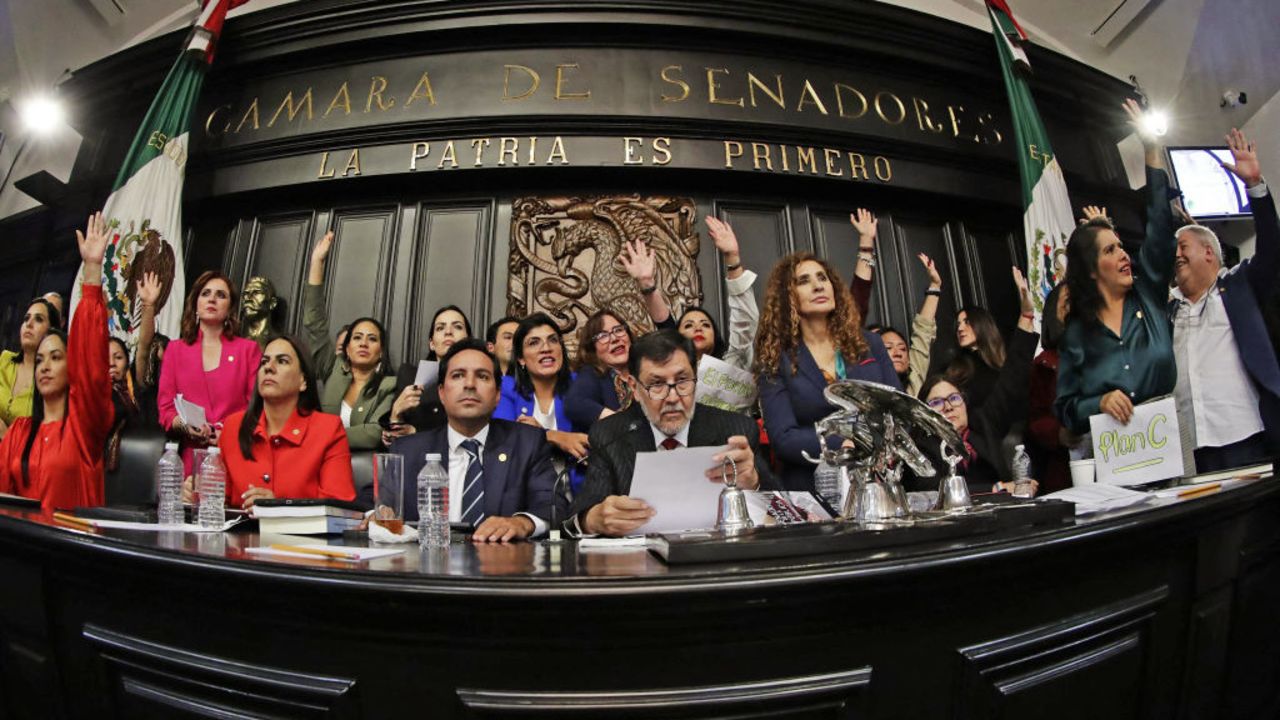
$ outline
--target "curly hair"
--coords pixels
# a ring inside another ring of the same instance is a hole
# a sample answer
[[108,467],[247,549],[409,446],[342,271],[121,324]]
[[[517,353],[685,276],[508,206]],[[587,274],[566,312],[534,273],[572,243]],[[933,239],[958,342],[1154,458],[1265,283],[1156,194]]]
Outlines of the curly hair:
[[777,377],[782,356],[786,352],[791,362],[792,373],[796,373],[799,346],[803,343],[794,276],[797,266],[807,261],[816,262],[823,268],[832,287],[835,307],[827,318],[828,328],[835,345],[848,363],[852,364],[869,354],[869,346],[862,332],[862,319],[848,287],[844,284],[828,261],[808,252],[799,252],[783,257],[771,271],[766,287],[765,301],[755,345],[755,372],[761,375]]
[[1098,315],[1104,304],[1095,273],[1098,265],[1099,249],[1098,236],[1105,231],[1114,232],[1114,226],[1105,218],[1094,218],[1074,230],[1067,243],[1067,266],[1075,270],[1068,273],[1066,284],[1071,301],[1067,321],[1078,318],[1086,324],[1099,322]]

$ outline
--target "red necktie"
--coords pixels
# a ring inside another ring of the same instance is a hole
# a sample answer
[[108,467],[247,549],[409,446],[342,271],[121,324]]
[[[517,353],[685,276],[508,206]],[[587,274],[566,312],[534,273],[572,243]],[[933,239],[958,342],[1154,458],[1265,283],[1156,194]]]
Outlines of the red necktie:
[[681,447],[681,443],[673,437],[668,437],[662,441],[661,446],[664,450],[672,450]]

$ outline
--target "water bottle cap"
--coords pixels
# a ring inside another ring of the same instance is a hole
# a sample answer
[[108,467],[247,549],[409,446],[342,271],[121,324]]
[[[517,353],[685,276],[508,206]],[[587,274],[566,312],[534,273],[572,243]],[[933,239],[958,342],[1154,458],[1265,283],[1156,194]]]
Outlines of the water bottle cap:
[[215,456],[220,454],[220,448],[216,447],[211,447],[213,448],[209,448],[207,455],[210,456]]
[[177,451],[179,447],[178,443],[174,442],[166,442],[164,447],[166,451]]
[[442,454],[438,453],[426,453],[426,462],[442,462]]

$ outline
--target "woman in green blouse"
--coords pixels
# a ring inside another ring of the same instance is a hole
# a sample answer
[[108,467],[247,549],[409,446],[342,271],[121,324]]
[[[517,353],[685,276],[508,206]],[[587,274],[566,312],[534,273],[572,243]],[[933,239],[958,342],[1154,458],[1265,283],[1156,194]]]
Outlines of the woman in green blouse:
[[303,290],[304,326],[317,376],[323,379],[321,410],[342,417],[351,449],[377,449],[381,444],[381,429],[377,420],[390,410],[395,398],[395,376],[390,370],[393,366],[388,354],[388,339],[380,322],[376,318],[364,317],[352,322],[340,349],[335,353],[329,339],[330,328],[325,310],[324,284],[325,262],[335,235],[330,230],[312,252],[307,285]]
[[0,438],[6,433],[8,428],[18,417],[31,416],[35,365],[34,360],[36,349],[50,328],[60,327],[60,312],[47,298],[41,297],[32,300],[20,326],[20,352],[6,351],[0,352]]
[[1127,100],[1124,107],[1145,148],[1148,194],[1146,236],[1134,265],[1108,220],[1096,217],[1074,231],[1068,243],[1067,258],[1070,307],[1066,329],[1059,344],[1060,362],[1055,411],[1064,426],[1077,435],[1089,432],[1089,417],[1103,412],[1127,425],[1135,404],[1172,392],[1177,378],[1171,326],[1165,307],[1173,274],[1176,246],[1175,231],[1162,150],[1156,137],[1141,127],[1142,110],[1134,100]]

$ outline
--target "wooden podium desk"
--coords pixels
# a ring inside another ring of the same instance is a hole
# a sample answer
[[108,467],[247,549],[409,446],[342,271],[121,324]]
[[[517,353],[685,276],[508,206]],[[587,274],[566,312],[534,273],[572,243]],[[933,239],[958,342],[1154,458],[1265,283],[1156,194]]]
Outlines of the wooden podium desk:
[[643,550],[585,551],[573,544],[454,545],[446,551],[418,551],[357,566],[321,560],[262,559],[243,552],[262,541],[252,530],[211,535],[71,529],[31,511],[0,509],[0,718],[295,717],[867,718],[1280,717],[1280,482],[1267,478],[1196,498],[1069,523],[875,552],[716,565],[669,566]]

